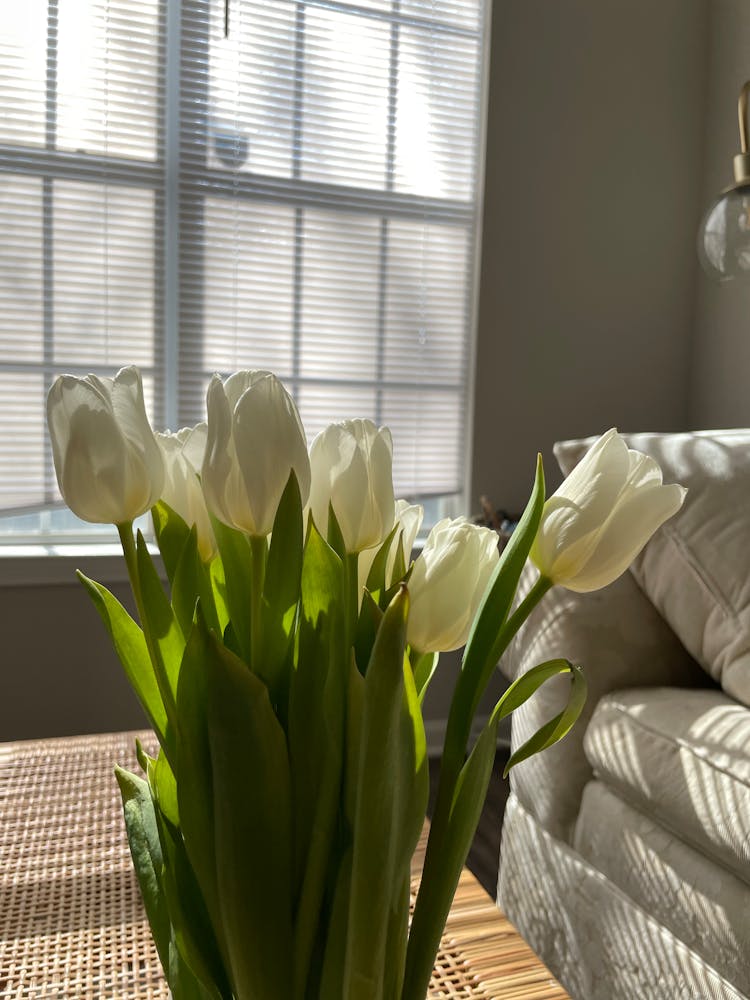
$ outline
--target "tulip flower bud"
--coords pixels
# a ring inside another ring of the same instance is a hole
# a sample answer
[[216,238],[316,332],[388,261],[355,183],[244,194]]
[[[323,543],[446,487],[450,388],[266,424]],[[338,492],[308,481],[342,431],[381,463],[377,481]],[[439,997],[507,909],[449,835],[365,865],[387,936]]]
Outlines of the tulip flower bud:
[[422,552],[415,561],[408,585],[411,600],[406,639],[420,654],[457,649],[466,643],[476,613],[490,578],[499,558],[497,534],[491,529],[473,524],[464,518],[452,520],[446,518],[437,523],[430,532]]
[[224,385],[218,375],[213,377],[207,393],[208,436],[201,476],[207,507],[223,523],[257,537],[271,533],[276,512],[291,471],[295,472],[304,506],[310,489],[310,465],[304,431],[294,402],[282,384],[272,373],[264,371],[239,371],[229,377]]
[[404,500],[398,499],[395,505],[395,520],[400,526],[388,557],[386,568],[386,578],[389,585],[395,582],[392,577],[398,546],[400,544],[403,556],[404,565],[408,567],[411,560],[411,554],[424,517],[424,509],[422,505],[413,505]]
[[65,502],[77,516],[89,522],[123,524],[131,521],[152,507],[160,497],[164,480],[164,469],[162,455],[146,415],[140,372],[133,366],[121,369],[113,379],[101,378],[91,374],[83,378],[66,375],[58,377],[48,393],[47,417],[58,484]]
[[651,457],[630,449],[615,429],[611,429],[594,444],[559,488],[545,503],[539,529],[529,556],[544,577],[573,591],[586,592],[604,587],[621,575],[657,529],[682,506],[686,491],[680,484],[662,485],[662,471]]
[[329,503],[333,508],[348,552],[355,553],[381,544],[393,526],[395,510],[392,475],[392,441],[390,431],[382,426],[379,430],[372,421],[357,419],[331,425],[315,438],[310,449],[311,474],[310,507],[317,528],[323,535],[327,534]]
[[200,556],[207,563],[216,553],[216,544],[198,473],[201,466],[207,438],[207,426],[202,422],[193,428],[184,428],[175,434],[165,433],[156,435],[164,457],[165,479],[161,499],[180,515],[189,526],[195,525]]
[[[398,529],[389,549],[385,570],[385,583],[388,588],[395,582],[393,576],[399,545],[402,551],[404,566],[409,567],[412,552],[424,515],[424,508],[420,505],[411,505],[406,500],[400,499],[395,502],[395,523],[398,524]],[[379,550],[379,545],[359,552],[358,569],[358,578],[360,595],[365,585],[376,556]]]

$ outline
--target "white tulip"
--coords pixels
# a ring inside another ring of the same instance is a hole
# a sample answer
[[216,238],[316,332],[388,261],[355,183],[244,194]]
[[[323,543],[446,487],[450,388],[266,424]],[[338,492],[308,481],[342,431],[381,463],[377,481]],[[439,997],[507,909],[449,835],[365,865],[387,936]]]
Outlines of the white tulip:
[[[385,577],[386,588],[392,586],[395,581],[393,576],[397,553],[400,547],[404,564],[408,569],[411,559],[411,555],[424,515],[424,508],[420,505],[411,505],[406,500],[400,499],[395,502],[395,516],[394,521],[399,527],[391,544],[386,561]],[[360,595],[365,586],[371,568],[380,547],[376,546],[359,552],[358,575]]]
[[594,444],[559,488],[545,503],[540,526],[530,554],[542,576],[573,591],[586,592],[604,587],[621,575],[657,529],[681,507],[687,490],[676,484],[663,486],[660,466],[649,456],[628,448],[625,442],[615,429],[611,429]]
[[65,502],[77,516],[89,522],[123,524],[131,521],[150,509],[160,497],[164,480],[162,454],[146,415],[140,372],[133,366],[121,369],[114,378],[101,378],[91,374],[82,379],[68,374],[58,377],[48,393],[47,415],[58,485]]
[[207,427],[204,422],[193,428],[185,428],[174,434],[167,433],[155,435],[164,455],[165,479],[161,499],[180,515],[189,526],[195,525],[200,556],[207,563],[216,552],[216,544],[198,473],[202,463],[207,437]]
[[395,508],[392,475],[392,441],[390,431],[382,426],[379,430],[372,421],[357,419],[330,425],[314,439],[310,452],[311,472],[310,507],[317,529],[327,537],[329,503],[333,507],[347,552],[356,553],[382,543],[394,524]]
[[256,536],[265,536],[271,532],[278,505],[292,470],[296,475],[303,506],[307,500],[310,483],[310,466],[304,431],[294,402],[282,384],[272,373],[265,371],[239,371],[228,378],[224,385],[218,375],[211,380],[207,394],[208,436],[201,476],[204,493],[209,510],[223,523]]
[[410,610],[407,626],[407,639],[412,648],[421,653],[449,651],[463,646],[467,641],[472,623],[492,573],[499,559],[497,534],[491,529],[473,524],[464,518],[452,520],[446,518],[437,523],[429,534],[422,552],[415,561],[409,582]]
[[422,505],[413,505],[404,500],[400,499],[395,504],[395,520],[400,526],[393,544],[390,549],[386,567],[386,578],[390,586],[395,582],[392,578],[398,548],[400,544],[404,564],[407,568],[410,564],[412,551],[424,517],[424,509]]

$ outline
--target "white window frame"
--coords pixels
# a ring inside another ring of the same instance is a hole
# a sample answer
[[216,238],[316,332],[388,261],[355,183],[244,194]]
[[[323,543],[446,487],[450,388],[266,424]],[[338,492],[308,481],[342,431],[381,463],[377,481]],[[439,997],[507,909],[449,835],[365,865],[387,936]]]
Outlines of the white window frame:
[[[385,191],[307,181],[302,178],[298,140],[293,143],[293,174],[289,180],[204,166],[200,174],[185,177],[181,144],[185,141],[181,104],[183,34],[194,0],[161,0],[160,30],[165,32],[161,70],[165,83],[155,161],[0,144],[0,171],[42,178],[43,192],[44,359],[39,363],[0,361],[0,372],[41,373],[49,385],[54,375],[52,296],[52,187],[54,180],[63,179],[146,188],[154,192],[156,295],[154,319],[155,353],[153,366],[139,366],[164,389],[155,398],[155,424],[177,428],[184,407],[177,398],[181,338],[201,337],[201,323],[187,313],[181,290],[180,250],[185,226],[180,220],[180,204],[192,198],[197,206],[208,196],[217,195],[296,207],[297,226],[306,207],[363,214],[381,219],[378,307],[378,353],[382,363],[385,323],[385,261],[387,256],[388,224],[391,219],[424,220],[455,225],[477,234],[465,304],[466,344],[464,399],[466,407],[462,505],[465,509],[470,479],[476,328],[483,175],[491,0],[478,0],[485,8],[478,34],[483,35],[485,70],[481,82],[476,171],[478,192],[474,203],[399,193],[394,190],[395,126],[399,28],[429,24],[435,30],[474,37],[478,32],[428,18],[402,14],[397,0],[392,11],[372,9],[339,0],[293,0],[297,12],[296,59],[303,50],[305,9],[316,8],[352,13],[391,25],[391,39]],[[0,542],[0,585],[71,582],[75,566],[90,562],[100,577],[113,581],[126,579],[117,545],[82,535],[62,541],[20,532],[12,541]],[[55,144],[56,60],[49,55],[56,42],[58,0],[48,0],[46,147]],[[380,398],[382,388],[408,388],[408,383],[385,382],[380,367],[370,381],[302,377],[296,362],[291,373],[280,373],[292,392],[304,383],[373,387]],[[295,241],[294,342],[300,345],[300,240]],[[65,365],[70,373],[112,375],[111,365]],[[420,384],[438,391],[458,392],[460,383]],[[54,472],[50,454],[46,476],[48,497],[54,496]],[[295,130],[300,131],[302,106],[301,86],[294,113]]]

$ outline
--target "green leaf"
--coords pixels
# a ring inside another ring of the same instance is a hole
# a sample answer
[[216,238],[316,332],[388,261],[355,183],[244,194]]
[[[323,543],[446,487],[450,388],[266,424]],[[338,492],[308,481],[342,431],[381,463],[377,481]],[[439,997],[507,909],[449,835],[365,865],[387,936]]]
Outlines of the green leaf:
[[166,756],[160,751],[157,758],[154,773],[154,780],[152,788],[152,793],[160,811],[174,827],[179,828],[180,824],[177,795],[177,788],[175,778]]
[[190,531],[189,527],[180,515],[161,499],[151,510],[154,531],[157,543],[170,584],[172,584],[179,560]]
[[186,846],[179,830],[158,810],[159,832],[166,860],[163,879],[164,890],[167,898],[172,926],[173,942],[191,975],[187,979],[188,983],[193,977],[202,987],[201,996],[211,997],[215,1000],[231,1000],[232,994],[221,952],[221,924],[212,919],[186,850]]
[[389,583],[386,579],[386,573],[388,557],[396,534],[400,529],[400,524],[396,523],[380,547],[370,568],[365,585],[368,591],[373,594],[385,591]]
[[344,970],[348,933],[349,902],[351,885],[352,853],[351,846],[341,859],[337,875],[331,916],[325,938],[325,952],[319,997],[332,1000],[344,997]]
[[387,954],[383,997],[388,998],[400,998],[403,985],[408,938],[411,894],[411,886],[410,863],[405,870],[400,888],[397,888],[392,904],[389,918],[386,950]]
[[587,684],[584,674],[577,665],[568,664],[571,675],[571,689],[568,703],[565,709],[542,727],[528,740],[513,753],[505,767],[504,778],[512,767],[531,756],[546,749],[561,740],[570,730],[579,717],[585,704],[587,693]]
[[[481,603],[473,624],[452,698],[446,730],[438,790],[426,855],[434,852],[441,853],[441,842],[457,779],[465,758],[472,722],[479,702],[499,657],[520,623],[520,619],[515,616],[512,627],[507,619],[517,589],[518,581],[538,528],[544,504],[544,475],[541,459],[539,455],[534,486],[527,507],[500,558]],[[536,587],[535,600],[541,595],[545,587]]]
[[346,647],[343,638],[343,567],[341,561],[311,522],[304,553],[301,584],[301,599],[296,668],[291,679],[289,714],[289,749],[292,766],[292,788],[294,821],[294,892],[297,914],[295,930],[293,997],[301,996],[316,937],[338,815],[342,773],[347,679]]
[[[173,943],[180,957],[210,1000],[232,1000],[232,992],[220,953],[215,932],[193,870],[190,865],[179,829],[173,826],[161,812],[156,812],[165,861],[163,883],[171,920]],[[189,979],[180,969],[180,984],[187,987]]]
[[418,700],[405,653],[408,594],[403,587],[386,611],[373,648],[364,683],[364,696],[354,828],[352,877],[346,962],[344,976],[344,996],[382,1000],[385,988],[389,918],[408,863],[421,831],[427,800],[426,750]]
[[218,623],[218,634],[223,635],[229,622],[229,614],[226,601],[226,583],[223,565],[220,556],[215,556],[208,568],[213,597]]
[[161,963],[167,975],[169,971],[169,944],[171,930],[166,898],[161,885],[161,876],[164,863],[155,813],[150,791],[146,781],[116,765],[115,772],[122,799],[126,829],[132,858],[153,937]]
[[343,562],[347,554],[346,547],[340,527],[332,503],[329,503],[327,534],[327,542]]
[[510,684],[501,697],[493,710],[493,715],[497,714],[498,719],[505,718],[532,696],[545,681],[554,676],[571,672],[573,668],[571,662],[564,658],[555,658],[537,665],[527,671]]
[[403,547],[403,528],[399,534],[393,567],[392,569],[391,578],[394,584],[404,579],[408,568],[407,563],[411,558],[411,552],[404,554]]
[[364,677],[371,654],[377,632],[383,617],[383,613],[371,594],[369,590],[365,589],[355,632],[354,647],[356,662],[360,672]]
[[435,672],[439,659],[439,652],[422,654],[413,666],[415,684],[421,706],[430,682]]
[[496,753],[498,718],[493,716],[485,727],[458,777],[447,826],[441,841],[441,852],[427,855],[410,932],[402,1000],[422,1000],[427,993],[429,981],[445,924],[465,861],[482,811]]
[[343,565],[341,559],[322,537],[311,520],[308,529],[308,536],[304,552],[301,582],[302,613],[304,621],[315,631],[330,625],[331,616],[336,609],[340,609],[343,598]]
[[278,507],[273,528],[266,569],[264,592],[263,654],[261,675],[268,685],[276,701],[277,693],[288,693],[289,678],[283,675],[290,660],[288,656],[300,594],[303,553],[303,519],[301,499],[296,476],[292,471]]
[[462,701],[461,712],[465,714],[468,735],[477,704],[504,648],[501,627],[508,617],[522,571],[537,533],[545,501],[545,483],[541,455],[538,456],[535,480],[530,498],[523,514],[502,553],[474,620],[463,659],[461,678],[467,678],[463,685],[459,682],[455,691]]
[[211,650],[206,665],[209,674],[207,718],[212,770],[217,887],[226,947],[235,995],[260,1000],[273,1000],[290,995],[292,930],[290,773],[285,735],[273,712],[266,687],[243,662],[210,637]]
[[346,722],[347,731],[346,738],[346,750],[344,776],[344,795],[345,815],[352,830],[354,825],[359,774],[359,762],[361,741],[362,719],[364,707],[364,678],[353,661],[350,668]]
[[111,637],[114,647],[131,685],[162,746],[166,745],[167,717],[143,632],[121,604],[107,589],[78,571],[77,575],[89,594]]
[[188,636],[192,626],[196,603],[199,598],[209,628],[219,632],[220,625],[214,601],[214,594],[209,571],[200,556],[196,529],[193,525],[187,537],[175,571],[172,587],[172,605],[176,619],[184,636]]
[[211,1000],[211,995],[201,985],[181,956],[174,936],[170,942],[168,983],[169,983],[172,1000]]
[[249,664],[251,655],[251,624],[250,620],[252,603],[252,555],[249,540],[243,533],[229,527],[212,516],[211,521],[223,567],[226,587],[225,598],[233,633],[242,657]]
[[[180,666],[185,645],[184,637],[165,593],[143,536],[139,530],[137,537],[137,562],[145,619],[143,626],[149,640],[157,678],[169,719],[174,707]],[[163,686],[166,679],[167,690]]]
[[214,926],[220,934],[221,916],[216,878],[214,832],[213,784],[207,716],[208,690],[208,661],[214,652],[199,604],[196,620],[188,638],[181,669],[177,695],[177,707],[180,723],[177,745],[177,772],[184,777],[178,784],[177,794],[180,823],[187,854],[199,884]]

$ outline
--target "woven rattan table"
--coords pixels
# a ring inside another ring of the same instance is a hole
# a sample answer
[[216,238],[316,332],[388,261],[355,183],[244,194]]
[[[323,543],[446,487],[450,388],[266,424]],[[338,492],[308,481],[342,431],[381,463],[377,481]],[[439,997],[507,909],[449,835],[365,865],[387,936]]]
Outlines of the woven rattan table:
[[[168,997],[130,862],[117,787],[112,773],[115,762],[135,768],[133,748],[136,735],[148,746],[154,745],[150,734],[119,734],[0,744],[0,1000],[102,1000],[153,1000]],[[430,998],[463,998],[479,1000],[562,1000],[567,997],[469,872],[463,873],[430,988]]]

